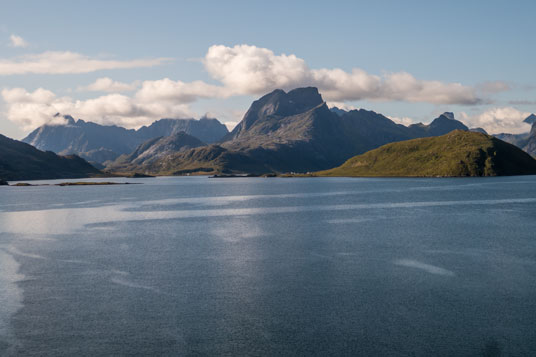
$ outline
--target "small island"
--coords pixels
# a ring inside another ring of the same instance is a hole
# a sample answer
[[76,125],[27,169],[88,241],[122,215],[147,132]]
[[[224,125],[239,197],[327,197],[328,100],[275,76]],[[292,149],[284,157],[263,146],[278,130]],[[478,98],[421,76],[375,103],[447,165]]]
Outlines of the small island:
[[6,185],[19,187],[38,186],[80,186],[103,185],[123,185],[136,184],[140,184],[142,183],[120,182],[65,182],[54,184],[34,184],[26,183],[22,182],[11,185],[9,185],[6,181]]

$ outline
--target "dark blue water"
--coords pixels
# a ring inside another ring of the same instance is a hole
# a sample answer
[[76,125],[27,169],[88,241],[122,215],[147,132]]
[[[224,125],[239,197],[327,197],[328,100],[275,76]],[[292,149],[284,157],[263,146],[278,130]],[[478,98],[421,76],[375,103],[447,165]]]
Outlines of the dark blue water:
[[536,177],[522,177],[459,179],[319,179],[245,178],[211,179],[200,177],[135,179],[143,185],[68,187],[0,187],[0,355],[336,355],[421,356],[536,355]]

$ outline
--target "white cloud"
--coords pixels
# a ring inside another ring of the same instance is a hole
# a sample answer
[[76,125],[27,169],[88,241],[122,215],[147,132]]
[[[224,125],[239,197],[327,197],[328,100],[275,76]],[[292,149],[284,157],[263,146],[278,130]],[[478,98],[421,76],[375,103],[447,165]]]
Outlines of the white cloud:
[[[304,60],[294,55],[277,55],[269,49],[246,45],[239,45],[232,47],[217,45],[209,48],[203,61],[205,68],[211,77],[220,83],[212,84],[201,81],[185,82],[168,78],[140,82],[124,83],[104,77],[78,90],[99,91],[113,93],[86,100],[78,100],[68,97],[58,97],[53,93],[44,89],[28,92],[22,88],[6,89],[1,92],[6,104],[8,118],[29,130],[50,121],[54,114],[58,112],[98,123],[120,125],[131,128],[146,124],[163,117],[192,117],[192,112],[187,105],[203,98],[225,98],[236,95],[261,95],[278,88],[288,90],[303,86],[316,86],[329,103],[344,109],[354,109],[344,102],[359,100],[423,102],[438,104],[474,104],[480,101],[476,94],[476,89],[457,83],[446,83],[438,81],[421,80],[406,72],[388,73],[374,75],[356,67],[349,72],[338,68],[310,69]],[[91,58],[74,52],[47,52],[39,54],[29,55],[10,60],[0,60],[0,75],[35,73],[59,74],[64,73],[85,73],[98,70],[155,66],[167,62],[165,58],[119,61]],[[393,118],[402,124],[410,123],[411,118]],[[135,91],[132,95],[126,96],[118,92]],[[230,123],[240,119],[229,118]]]
[[234,94],[252,94],[261,95],[275,89],[291,89],[302,85],[310,72],[304,60],[292,55],[288,56],[284,54],[277,56],[269,49],[246,45],[239,45],[232,47],[220,45],[210,46],[203,62],[210,75],[221,82]]
[[229,131],[232,131],[239,123],[239,121],[227,121],[223,123],[225,124],[223,125],[227,125],[226,126]]
[[480,127],[486,130],[489,134],[508,133],[516,134],[523,133],[530,131],[531,125],[522,122],[531,113],[519,111],[518,109],[511,107],[501,107],[490,109],[482,113],[474,115],[469,115],[463,112],[460,113],[461,120],[467,125],[472,128]]
[[210,47],[203,61],[206,69],[212,77],[222,82],[231,94],[240,94],[261,95],[278,88],[289,90],[297,87],[308,86],[318,87],[324,98],[329,101],[345,101],[362,100],[424,102],[436,104],[475,104],[479,102],[475,89],[458,83],[445,83],[438,81],[419,80],[407,72],[389,73],[382,76],[370,74],[356,67],[349,72],[337,68],[331,69],[310,69],[304,60],[293,55],[277,55],[271,50],[248,45],[238,45],[231,47],[216,45]]
[[415,123],[413,119],[408,117],[398,117],[388,116],[386,117],[390,119],[394,122],[398,124],[403,124],[401,125],[407,126],[411,125]]
[[331,108],[336,107],[345,111],[349,111],[358,109],[358,108],[352,105],[343,102],[329,101],[331,102],[327,102],[328,107]]
[[85,120],[107,125],[115,124],[129,128],[134,128],[151,123],[155,120],[165,117],[183,118],[195,116],[186,104],[177,102],[159,101],[143,101],[120,94],[111,94],[83,101],[73,99],[69,97],[58,97],[50,91],[40,88],[33,92],[29,92],[21,88],[3,89],[1,94],[7,107],[7,118],[21,126],[25,130],[30,130],[44,124],[61,124],[63,119],[54,117],[55,113],[69,114],[76,118],[81,118]]
[[86,86],[79,87],[77,91],[97,91],[115,93],[130,91],[132,91],[139,87],[141,81],[135,81],[131,83],[125,83],[114,81],[108,77],[102,77],[104,78],[99,78],[94,82]]
[[147,102],[154,101],[162,101],[188,103],[193,102],[200,98],[211,98],[228,96],[228,91],[220,86],[212,85],[206,83],[202,81],[185,82],[179,81],[174,81],[166,78],[161,80],[149,81],[144,81],[141,88],[136,94],[136,98],[141,101]]
[[49,51],[38,54],[33,54],[21,56],[13,59],[0,59],[0,75],[40,74],[70,74],[87,73],[102,70],[150,67],[160,65],[171,60],[167,58],[144,59],[124,60],[109,60],[92,58],[81,54],[67,51],[62,52],[58,51]]
[[487,81],[477,85],[477,89],[486,94],[492,94],[510,90],[512,87],[510,84],[504,81]]
[[14,34],[13,33],[10,37],[10,46],[13,47],[17,47],[24,48],[28,46],[29,44],[21,37]]

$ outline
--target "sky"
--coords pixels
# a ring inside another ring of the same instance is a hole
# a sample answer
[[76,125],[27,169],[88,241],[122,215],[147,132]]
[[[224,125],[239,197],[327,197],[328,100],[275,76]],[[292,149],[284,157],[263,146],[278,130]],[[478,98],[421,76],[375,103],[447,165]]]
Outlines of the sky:
[[535,24],[536,2],[532,1],[234,1],[14,1],[0,0],[0,133],[19,140],[42,124],[63,124],[57,113],[103,124],[136,128],[162,118],[216,117],[230,128],[239,122],[252,101],[275,89],[290,90],[297,87],[316,86],[329,105],[349,109],[362,108],[378,112],[402,124],[429,122],[443,112],[450,111],[470,127],[482,127],[490,133],[521,133],[531,130],[522,120],[536,109]]

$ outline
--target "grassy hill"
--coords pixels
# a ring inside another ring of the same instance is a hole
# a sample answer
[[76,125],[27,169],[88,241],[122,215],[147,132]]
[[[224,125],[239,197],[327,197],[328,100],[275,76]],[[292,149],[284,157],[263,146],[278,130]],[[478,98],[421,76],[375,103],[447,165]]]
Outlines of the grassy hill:
[[480,133],[456,130],[448,134],[438,137],[423,138],[388,144],[348,160],[342,165],[333,169],[317,172],[317,176],[381,176],[410,177],[425,177],[446,176],[450,177],[473,176],[495,176],[536,174],[536,161],[529,155],[513,145],[509,144],[491,136]]

